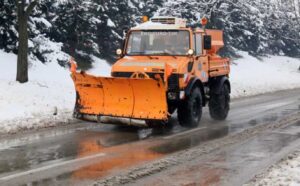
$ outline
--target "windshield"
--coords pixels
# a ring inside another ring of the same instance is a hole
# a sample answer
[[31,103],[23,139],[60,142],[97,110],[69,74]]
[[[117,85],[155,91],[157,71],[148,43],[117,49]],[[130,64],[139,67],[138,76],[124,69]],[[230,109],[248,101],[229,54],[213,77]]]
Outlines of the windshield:
[[134,31],[130,34],[127,46],[126,53],[129,55],[186,55],[190,47],[190,40],[188,31],[180,31],[176,30],[174,31]]

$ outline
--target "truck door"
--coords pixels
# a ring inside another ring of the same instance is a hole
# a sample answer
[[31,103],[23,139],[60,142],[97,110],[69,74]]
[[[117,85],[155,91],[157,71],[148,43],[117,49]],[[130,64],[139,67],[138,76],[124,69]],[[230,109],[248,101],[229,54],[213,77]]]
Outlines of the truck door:
[[208,80],[208,73],[207,75],[208,69],[208,61],[207,56],[203,55],[203,35],[200,33],[196,33],[194,34],[195,52],[195,60],[196,70],[195,72],[197,77],[199,77],[202,82],[207,82]]

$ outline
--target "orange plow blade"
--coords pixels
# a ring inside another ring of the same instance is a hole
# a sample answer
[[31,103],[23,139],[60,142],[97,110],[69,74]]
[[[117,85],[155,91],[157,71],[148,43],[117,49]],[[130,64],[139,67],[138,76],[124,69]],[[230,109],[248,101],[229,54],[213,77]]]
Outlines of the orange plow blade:
[[95,77],[84,73],[72,73],[72,78],[74,82],[77,96],[76,101],[75,111],[78,114],[119,117],[138,119],[147,119],[166,120],[168,116],[165,88],[162,80],[146,79],[122,78]]

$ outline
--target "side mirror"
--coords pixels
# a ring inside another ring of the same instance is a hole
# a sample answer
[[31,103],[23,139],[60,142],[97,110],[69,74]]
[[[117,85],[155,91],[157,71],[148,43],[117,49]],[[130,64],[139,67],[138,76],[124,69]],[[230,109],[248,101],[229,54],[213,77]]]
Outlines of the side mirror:
[[129,29],[128,27],[123,27],[122,29],[124,34],[127,34]]
[[116,55],[120,57],[122,54],[123,53],[121,49],[117,49],[116,51]]
[[206,50],[210,50],[212,47],[212,39],[210,35],[204,35],[203,39],[204,41],[204,49]]

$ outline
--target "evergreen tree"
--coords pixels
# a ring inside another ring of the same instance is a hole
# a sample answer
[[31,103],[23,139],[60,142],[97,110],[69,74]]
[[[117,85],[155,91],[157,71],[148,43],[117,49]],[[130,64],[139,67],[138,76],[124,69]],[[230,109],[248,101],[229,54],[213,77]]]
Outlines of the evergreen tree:
[[17,51],[16,46],[18,35],[17,31],[16,16],[16,11],[15,0],[4,0],[0,1],[0,49],[4,49],[7,53],[12,51],[16,53]]
[[[47,57],[53,52],[53,48],[47,46],[47,42],[62,43],[62,49],[64,52],[74,56],[79,63],[79,67],[85,69],[90,67],[92,62],[91,56],[95,56],[106,59],[111,62],[115,61],[115,49],[122,47],[124,36],[124,31],[133,26],[141,22],[141,17],[144,15],[151,17],[155,15],[172,16],[186,18],[191,25],[195,27],[199,27],[201,18],[205,16],[209,19],[208,28],[224,29],[224,37],[226,46],[223,52],[227,55],[234,55],[236,50],[244,50],[249,52],[254,55],[262,55],[267,53],[294,56],[300,56],[300,37],[299,10],[294,0],[279,1],[275,0],[266,1],[260,0],[182,0],[177,1],[167,0],[127,0],[123,1],[115,0],[40,0],[38,7],[34,9],[29,19],[29,51],[30,57],[37,58],[44,63],[50,60]],[[17,53],[17,43],[18,39],[15,0],[4,0],[0,2],[0,49]],[[65,65],[67,60],[57,60],[60,64]]]
[[291,56],[300,56],[300,33],[300,26],[299,26],[294,4],[292,2],[293,0],[282,1],[278,5],[278,1],[269,1],[255,0],[251,1],[245,0],[230,0],[226,1],[222,0],[186,0],[176,1],[168,0],[163,7],[159,9],[159,15],[171,15],[185,18],[195,26],[199,26],[200,20],[204,16],[209,18],[208,28],[215,28],[224,30],[225,49],[224,52],[228,55],[233,55],[236,49],[247,51],[254,55],[260,55],[268,53],[274,54],[278,54],[278,53]]

